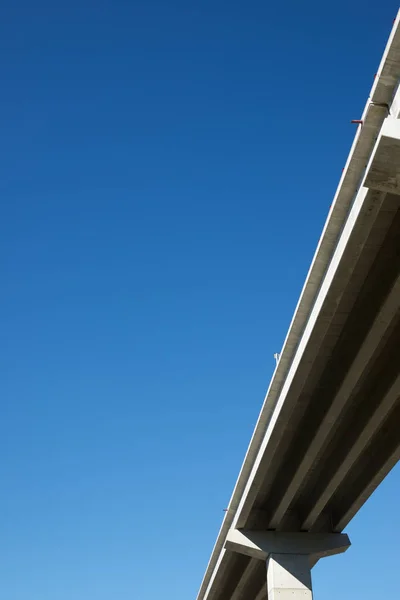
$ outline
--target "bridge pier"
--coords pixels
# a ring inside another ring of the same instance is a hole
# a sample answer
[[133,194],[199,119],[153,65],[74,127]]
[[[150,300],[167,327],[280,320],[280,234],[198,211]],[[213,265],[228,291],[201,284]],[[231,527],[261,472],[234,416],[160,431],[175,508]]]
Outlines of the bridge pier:
[[243,554],[266,562],[268,600],[312,600],[312,590],[311,569],[320,558],[345,552],[351,544],[347,534],[332,533],[286,532],[256,531],[232,529],[228,533],[225,544],[225,549]]
[[267,560],[267,580],[268,600],[312,600],[312,586],[310,560],[308,555],[300,554],[271,554]]

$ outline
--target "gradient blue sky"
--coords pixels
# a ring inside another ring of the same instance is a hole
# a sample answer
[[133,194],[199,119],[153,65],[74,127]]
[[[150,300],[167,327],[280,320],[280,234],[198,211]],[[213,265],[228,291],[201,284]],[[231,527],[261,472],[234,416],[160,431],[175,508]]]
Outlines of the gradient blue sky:
[[[360,116],[397,10],[396,2],[376,3],[369,9],[359,0],[348,3],[197,0],[71,0],[67,2],[15,0],[0,7],[0,235],[1,275],[0,564],[0,597],[6,600],[154,600],[194,600],[274,366],[273,352],[279,352],[355,131],[349,121]],[[350,526],[353,547],[346,556],[320,562],[313,573],[318,600],[391,597],[397,588],[397,563],[391,553],[399,533],[399,471],[394,471]]]

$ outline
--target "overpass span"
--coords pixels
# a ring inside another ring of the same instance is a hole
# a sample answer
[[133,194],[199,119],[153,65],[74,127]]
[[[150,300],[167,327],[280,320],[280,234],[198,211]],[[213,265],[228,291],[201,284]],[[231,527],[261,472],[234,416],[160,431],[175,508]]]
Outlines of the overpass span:
[[400,55],[400,13],[396,19],[305,283],[201,586],[197,600],[287,600],[312,598],[310,569],[321,557],[345,550],[350,543],[343,530],[400,457]]

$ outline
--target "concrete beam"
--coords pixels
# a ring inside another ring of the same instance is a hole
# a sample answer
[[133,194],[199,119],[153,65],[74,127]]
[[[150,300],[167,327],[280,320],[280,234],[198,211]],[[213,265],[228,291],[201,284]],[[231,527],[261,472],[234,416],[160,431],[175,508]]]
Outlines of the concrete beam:
[[254,600],[267,600],[267,589],[265,584],[264,584],[257,595]]
[[360,509],[365,502],[371,495],[380,483],[397,463],[400,461],[400,441],[397,437],[396,443],[378,469],[373,478],[369,479],[363,488],[353,500],[351,504],[338,520],[333,517],[333,528],[336,530],[340,530],[344,528]]
[[323,491],[310,507],[305,517],[301,526],[301,530],[309,530],[315,523],[321,513],[340,485],[344,480],[359,457],[365,449],[374,435],[381,427],[390,412],[397,402],[400,395],[400,374],[395,380],[393,384],[384,396],[342,462],[337,467],[335,472],[330,481]]
[[335,424],[344,414],[354,388],[368,369],[370,361],[379,350],[380,344],[386,333],[390,328],[392,323],[398,316],[400,305],[400,277],[399,275],[375,319],[370,330],[358,352],[329,409],[326,413],[318,429],[314,434],[308,449],[298,466],[289,484],[270,519],[269,527],[274,529],[278,526],[311,468],[317,459],[320,452],[329,442],[335,431]]
[[[228,530],[237,523],[236,514],[242,512],[243,522],[247,517],[254,502],[249,497],[248,479],[253,479],[254,464],[258,457],[260,447],[265,437],[265,433],[273,411],[278,402],[281,391],[291,367],[312,308],[324,277],[355,194],[363,177],[364,171],[381,125],[387,113],[384,105],[390,103],[396,89],[400,75],[400,41],[399,12],[380,65],[367,103],[361,118],[365,125],[359,127],[341,178],[328,219],[323,232],[286,339],[282,355],[271,384],[229,505],[229,510],[226,514],[198,594],[198,600],[211,600],[210,592],[216,580],[216,573],[224,564],[224,543]],[[243,496],[250,500],[243,511]]]
[[235,529],[231,529],[228,533],[225,545],[226,550],[237,552],[261,560],[266,560],[270,554],[298,554],[318,557],[327,556],[345,552],[350,545],[350,540],[346,534],[309,533],[305,532],[296,533],[257,531],[242,531]]
[[387,117],[383,124],[372,156],[366,174],[365,186],[369,188],[375,189],[389,193],[400,194],[400,121],[392,117]]
[[208,582],[207,588],[205,594],[208,600],[213,600],[221,587],[225,574],[228,569],[228,555],[225,549],[223,548],[219,556],[217,561],[216,566]]
[[260,565],[259,561],[251,560],[248,564],[239,582],[236,586],[235,590],[231,596],[229,600],[243,600],[249,596],[246,593],[249,584],[255,575]]
[[[366,243],[370,232],[373,227],[383,201],[384,194],[362,187],[358,193],[322,285],[319,291],[300,341],[296,348],[296,353],[279,394],[278,402],[271,417],[251,472],[249,476],[234,518],[230,522],[231,527],[243,528],[247,526],[247,520],[253,507],[261,481],[267,480],[271,469],[275,461],[275,455],[294,402],[299,398],[295,391],[292,398],[291,388],[297,378],[296,389],[306,381],[321,343],[338,306],[338,297],[350,280],[354,269]],[[330,318],[322,311],[331,296],[335,297],[334,308],[330,308]],[[262,470],[261,466],[264,456],[268,456],[267,466]],[[340,269],[341,262],[347,263],[346,271]],[[314,340],[316,328],[319,332],[318,341]],[[301,382],[297,381],[301,367]]]

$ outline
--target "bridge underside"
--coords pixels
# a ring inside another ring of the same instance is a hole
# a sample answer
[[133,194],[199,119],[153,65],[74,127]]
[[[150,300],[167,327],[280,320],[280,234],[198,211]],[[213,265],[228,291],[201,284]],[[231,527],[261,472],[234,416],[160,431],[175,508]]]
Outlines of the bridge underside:
[[[400,458],[400,89],[400,17],[399,13],[338,190],[295,314],[284,347],[199,593],[198,600],[264,600],[267,596],[267,580],[272,600],[278,577],[293,581],[293,573],[304,568],[302,552],[293,551],[291,560],[267,551],[268,570],[262,553],[231,542],[248,532],[271,539],[269,532],[283,540],[290,533],[298,539],[299,532],[310,540],[324,534],[331,540],[342,531]],[[295,598],[311,598],[311,582],[306,588],[301,575],[296,581]],[[310,568],[324,554],[309,554]]]
[[[290,424],[281,429],[277,420],[271,442],[273,454],[266,452],[259,466],[252,505],[241,518],[237,527],[258,530],[332,532],[341,532],[400,457],[400,196],[368,189],[357,224],[346,248],[347,258],[339,268],[293,381],[280,420]],[[255,600],[265,587],[265,562],[240,554],[226,551],[214,587],[213,600]]]

